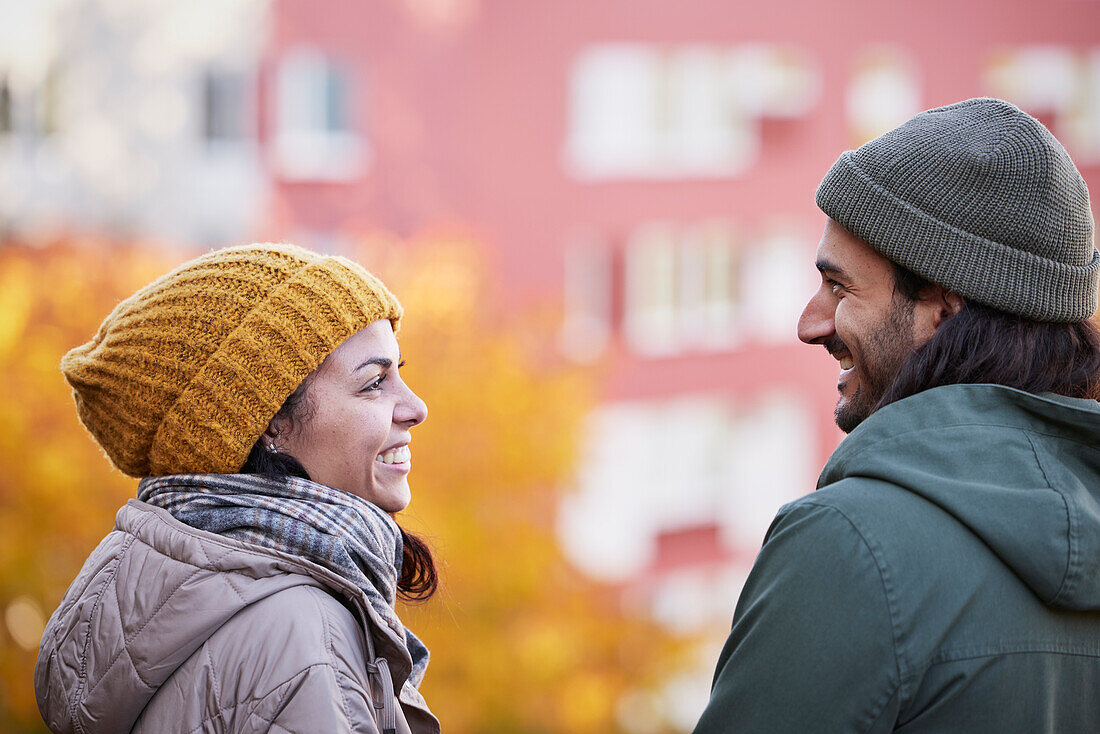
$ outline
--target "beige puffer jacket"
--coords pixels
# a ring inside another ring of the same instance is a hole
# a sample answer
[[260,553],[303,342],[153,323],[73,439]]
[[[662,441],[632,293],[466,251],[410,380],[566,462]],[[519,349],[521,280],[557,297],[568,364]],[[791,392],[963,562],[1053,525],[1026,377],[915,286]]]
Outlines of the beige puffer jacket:
[[45,629],[34,674],[38,707],[53,732],[378,732],[371,710],[373,700],[384,700],[381,666],[368,665],[372,646],[387,663],[398,695],[392,716],[396,733],[438,734],[440,726],[415,688],[406,681],[412,663],[406,650],[356,587],[328,570],[303,559],[201,531],[178,522],[165,511],[132,499],[117,515],[115,529],[94,550]]

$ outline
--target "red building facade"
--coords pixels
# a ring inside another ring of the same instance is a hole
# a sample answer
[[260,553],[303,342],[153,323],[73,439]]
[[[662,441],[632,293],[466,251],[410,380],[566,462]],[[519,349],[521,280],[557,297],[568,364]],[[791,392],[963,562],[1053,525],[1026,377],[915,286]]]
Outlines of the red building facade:
[[601,403],[588,427],[588,454],[562,510],[562,541],[584,570],[639,591],[656,615],[682,628],[723,627],[768,522],[780,504],[813,489],[817,472],[841,436],[832,424],[837,366],[823,351],[796,343],[796,317],[815,284],[812,256],[824,219],[812,201],[818,181],[838,155],[926,108],[986,94],[1009,98],[1043,119],[1066,144],[1095,192],[1100,184],[1100,4],[1090,0],[930,0],[920,3],[786,1],[737,5],[719,0],[521,1],[509,0],[274,0],[271,44],[263,65],[261,136],[274,189],[273,214],[289,231],[322,240],[358,227],[387,229],[405,235],[436,226],[459,226],[485,244],[507,308],[557,301],[564,314],[559,348],[570,358],[606,364]]

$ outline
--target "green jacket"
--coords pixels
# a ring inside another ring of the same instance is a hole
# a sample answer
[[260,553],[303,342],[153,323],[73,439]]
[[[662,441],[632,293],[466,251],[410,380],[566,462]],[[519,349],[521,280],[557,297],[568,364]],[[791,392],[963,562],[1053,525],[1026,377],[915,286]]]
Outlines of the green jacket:
[[731,632],[718,661],[710,700],[695,733],[728,732],[912,732],[1012,733],[1100,731],[1100,403],[1051,395],[1038,396],[995,385],[954,385],[926,391],[877,411],[846,438],[823,469],[817,491],[782,508],[771,527],[738,602]]

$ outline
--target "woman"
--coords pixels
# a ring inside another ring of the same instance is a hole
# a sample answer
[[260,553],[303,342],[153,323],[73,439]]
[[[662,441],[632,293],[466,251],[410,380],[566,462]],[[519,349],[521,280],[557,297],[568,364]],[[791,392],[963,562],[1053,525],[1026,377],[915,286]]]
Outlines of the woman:
[[439,726],[417,691],[428,661],[427,649],[400,623],[393,607],[396,595],[417,599],[431,597],[437,581],[431,557],[424,545],[401,530],[390,516],[409,504],[410,430],[426,418],[426,406],[402,381],[396,332],[402,308],[381,282],[350,261],[284,245],[255,245],[214,251],[185,264],[118,304],[91,341],[66,354],[61,369],[73,388],[79,416],[115,466],[140,481],[137,498],[119,510],[115,529],[94,550],[45,628],[35,673],[38,706],[53,732],[277,731],[282,732],[439,732]]

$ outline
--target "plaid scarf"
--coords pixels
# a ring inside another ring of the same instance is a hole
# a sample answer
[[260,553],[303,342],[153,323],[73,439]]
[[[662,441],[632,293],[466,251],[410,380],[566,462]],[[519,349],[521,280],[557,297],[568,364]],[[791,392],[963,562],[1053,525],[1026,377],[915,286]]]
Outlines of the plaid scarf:
[[361,588],[372,606],[408,649],[414,665],[408,681],[418,687],[428,664],[428,649],[399,620],[393,607],[403,552],[400,530],[392,518],[378,507],[354,495],[294,476],[276,480],[258,475],[195,474],[149,477],[140,481],[137,499],[164,509],[188,526],[301,557],[325,567]]

